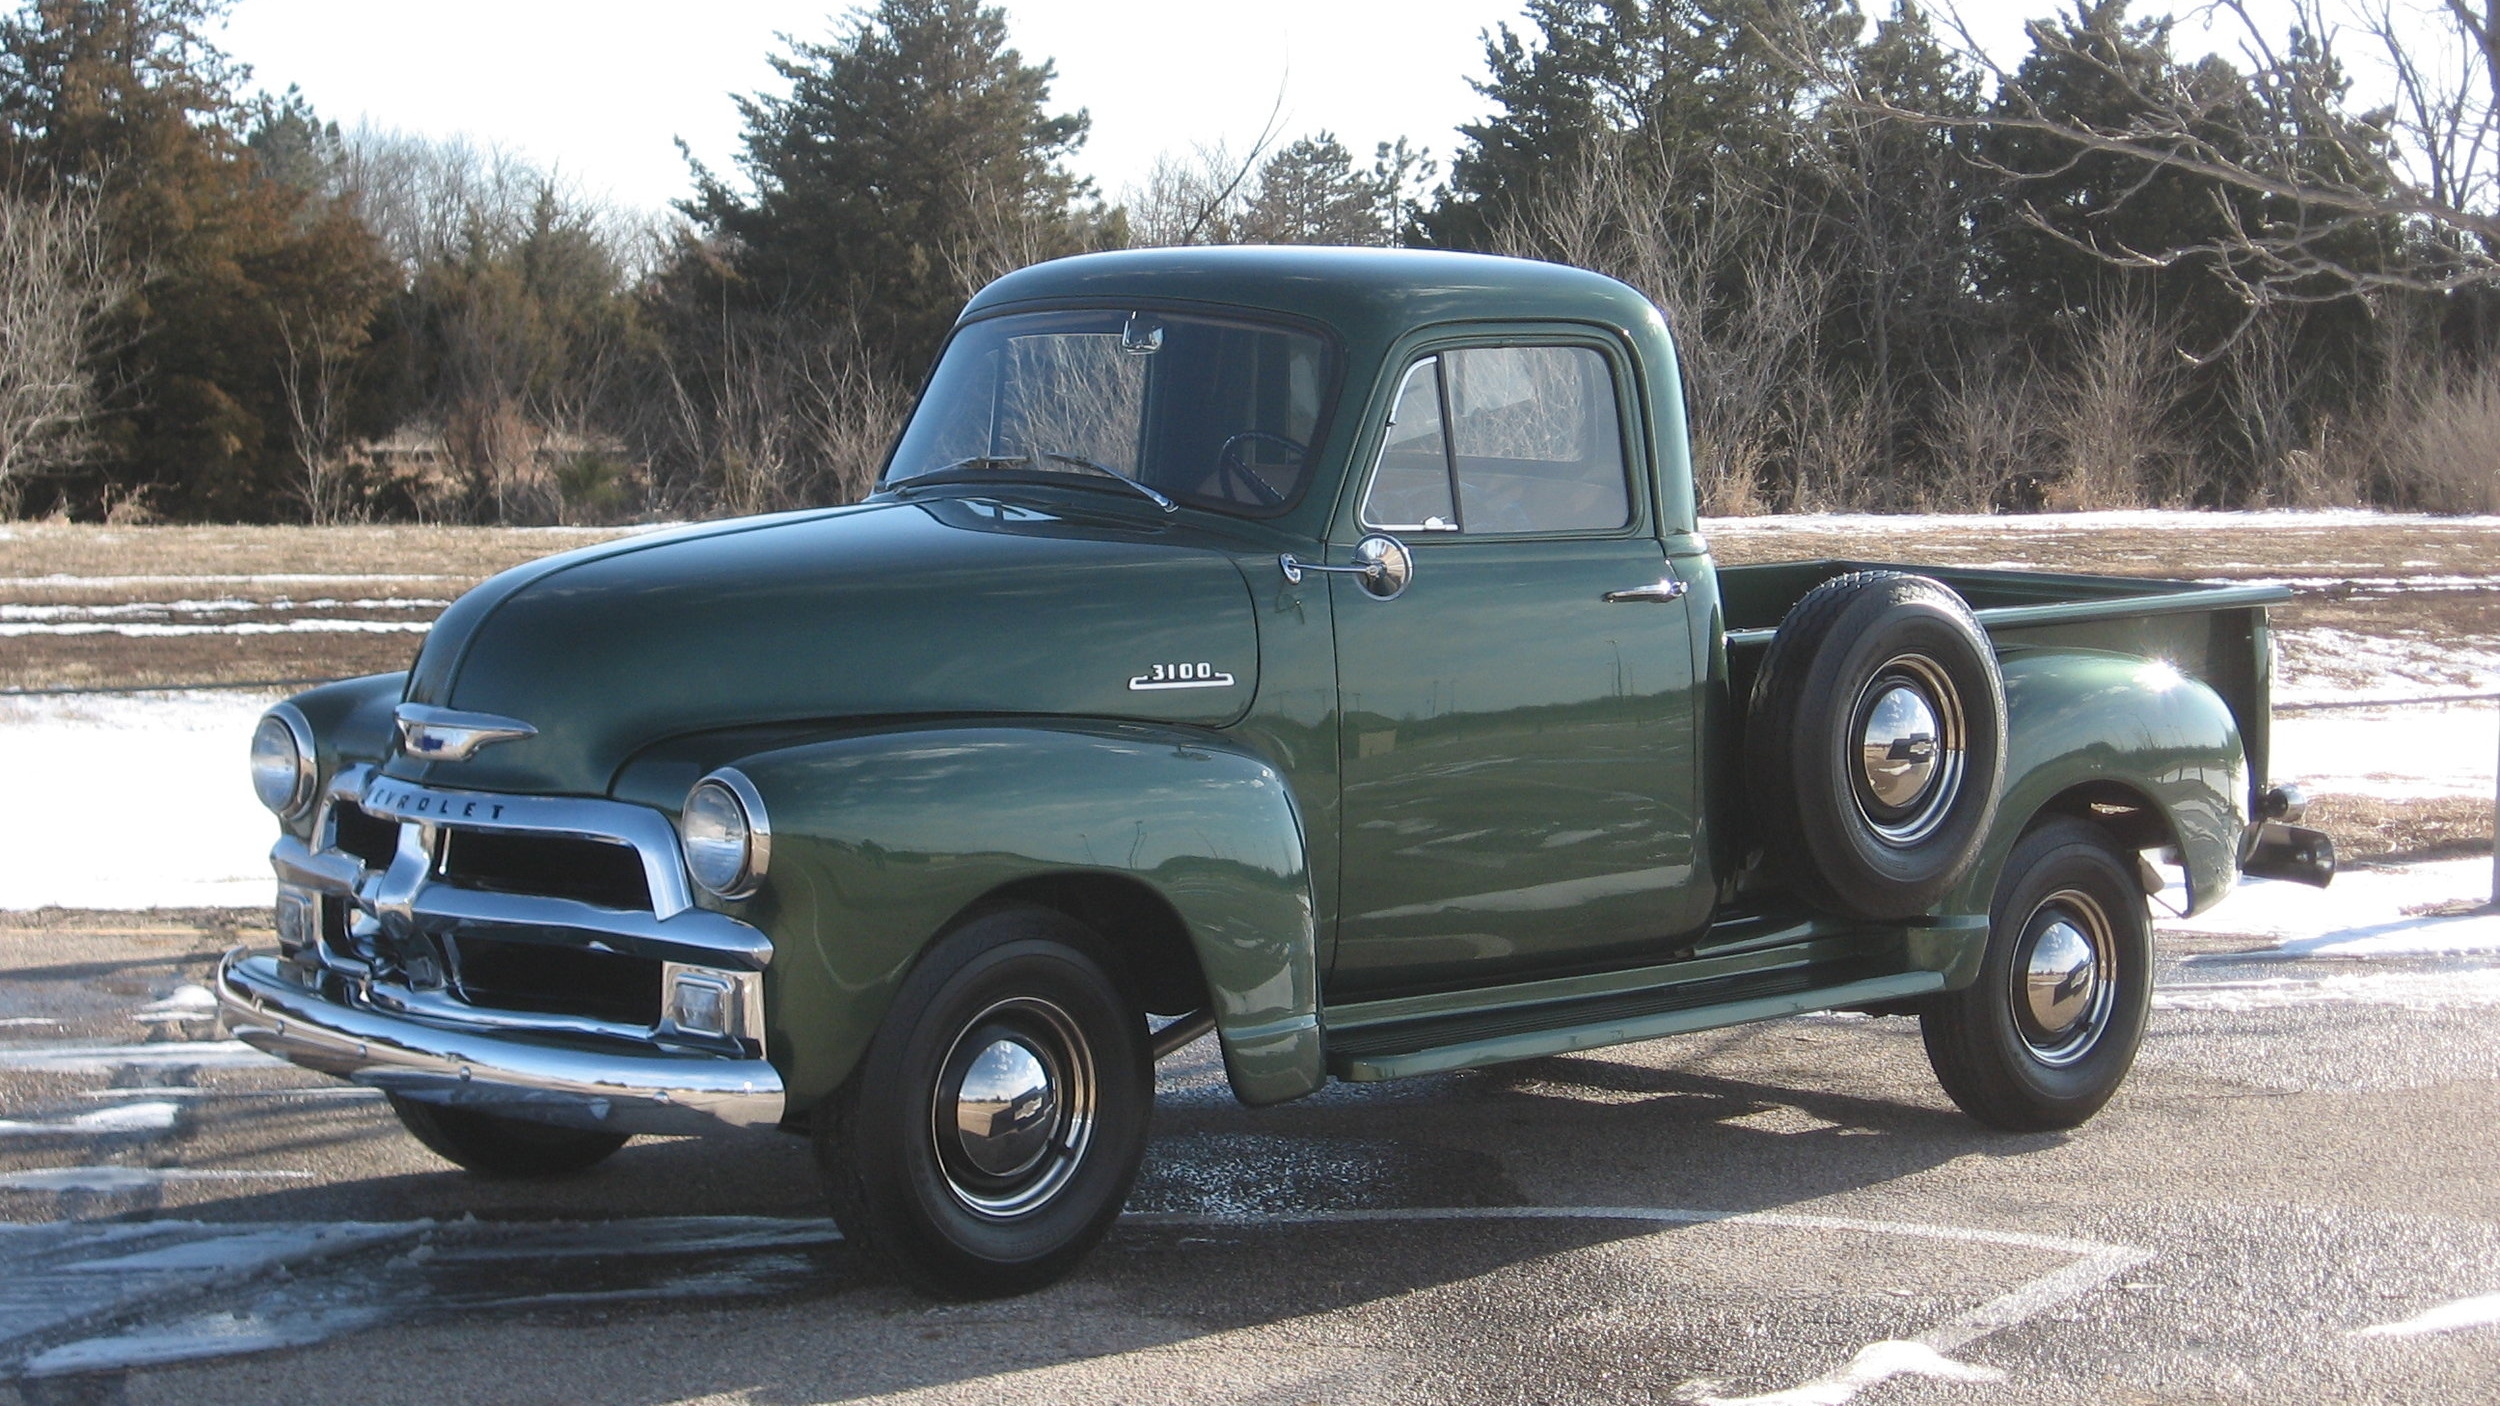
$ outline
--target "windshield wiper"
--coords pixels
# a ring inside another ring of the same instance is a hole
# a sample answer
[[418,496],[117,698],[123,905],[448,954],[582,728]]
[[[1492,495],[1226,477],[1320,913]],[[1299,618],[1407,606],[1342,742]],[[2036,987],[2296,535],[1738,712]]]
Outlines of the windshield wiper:
[[1095,461],[1077,455],[1043,450],[1038,457],[1052,461],[1069,464],[1110,479],[1123,487],[1146,497],[1168,513],[1177,511],[1177,503],[1157,490]]
[[1159,491],[1082,456],[1050,451],[1040,451],[1020,456],[980,455],[963,458],[911,477],[894,486],[896,492],[906,492],[920,483],[977,481],[998,469],[1019,470],[1057,477],[1055,471],[1042,467],[1042,460],[1068,464],[1103,477],[1152,501],[1166,513],[1177,512],[1177,503]]

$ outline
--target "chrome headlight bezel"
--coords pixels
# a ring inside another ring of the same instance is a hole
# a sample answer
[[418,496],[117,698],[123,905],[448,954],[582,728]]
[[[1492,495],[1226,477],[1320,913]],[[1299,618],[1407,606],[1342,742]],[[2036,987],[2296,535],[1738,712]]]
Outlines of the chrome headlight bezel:
[[733,768],[720,768],[702,778],[690,790],[681,809],[678,828],[689,878],[701,891],[725,901],[750,897],[760,886],[770,866],[771,826],[762,799],[750,780]]
[[280,704],[265,712],[256,726],[250,748],[249,765],[256,797],[282,820],[295,821],[309,812],[317,795],[317,755],[308,721],[293,704]]

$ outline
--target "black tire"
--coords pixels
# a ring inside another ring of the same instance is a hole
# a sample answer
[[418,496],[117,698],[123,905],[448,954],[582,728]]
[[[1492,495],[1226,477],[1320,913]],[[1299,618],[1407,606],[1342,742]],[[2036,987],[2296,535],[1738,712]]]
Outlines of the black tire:
[[579,1173],[597,1164],[625,1145],[630,1135],[553,1126],[427,1102],[392,1094],[388,1101],[408,1132],[431,1151],[475,1174],[502,1179],[546,1178]]
[[[2012,850],[1991,906],[1989,942],[1978,979],[1967,989],[1932,997],[1922,1013],[1922,1032],[1932,1067],[1950,1098],[1971,1117],[1990,1127],[2021,1133],[2078,1127],[2102,1108],[2125,1079],[2143,1037],[2151,996],[2152,937],[2149,913],[2136,865],[2104,831],[2081,821],[2057,818],[2030,831]],[[2048,948],[2038,964],[2042,983],[2054,979],[2064,964],[2057,951],[2078,940],[2092,952],[2093,972],[2088,988],[2072,977],[2034,996],[2034,953]]]
[[[949,1299],[991,1297],[1035,1290],[1067,1274],[1112,1226],[1129,1194],[1142,1159],[1154,1091],[1143,1016],[1120,992],[1099,938],[1078,923],[1046,910],[1013,909],[978,917],[934,944],[904,981],[859,1067],[818,1123],[816,1150],[838,1224],[914,1288]],[[990,1078],[994,1099],[987,1114],[958,1095],[968,1081]],[[987,1117],[987,1135],[968,1133],[965,1118]]]
[[[1904,573],[1867,571],[1832,578],[1807,593],[1784,617],[1756,677],[1749,706],[1745,753],[1753,831],[1779,877],[1810,905],[1847,916],[1894,921],[1927,912],[1969,872],[1994,821],[2005,768],[2006,707],[1994,650],[1963,600],[1937,581]],[[1868,743],[1888,727],[1893,741],[1883,760]]]

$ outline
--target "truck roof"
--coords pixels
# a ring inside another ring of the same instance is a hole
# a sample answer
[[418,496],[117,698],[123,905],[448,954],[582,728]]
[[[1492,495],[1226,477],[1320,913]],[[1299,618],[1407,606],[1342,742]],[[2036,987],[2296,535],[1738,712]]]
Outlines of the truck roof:
[[1663,318],[1640,293],[1620,281],[1589,271],[1542,261],[1437,251],[1298,246],[1201,246],[1087,254],[1036,264],[997,279],[972,299],[962,316],[968,320],[1023,303],[1194,302],[1259,308],[1298,316],[1330,326],[1356,351],[1383,345],[1413,328],[1440,322],[1481,319],[1590,322],[1635,334],[1663,334]]

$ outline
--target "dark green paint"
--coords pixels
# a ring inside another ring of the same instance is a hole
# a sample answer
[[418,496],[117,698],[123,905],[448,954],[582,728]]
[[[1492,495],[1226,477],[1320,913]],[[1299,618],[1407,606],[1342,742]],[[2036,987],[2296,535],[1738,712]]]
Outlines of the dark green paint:
[[720,907],[773,933],[806,935],[787,947],[779,937],[767,1001],[769,1043],[796,1107],[832,1092],[864,1047],[896,985],[932,935],[1001,887],[1043,875],[1109,875],[1133,879],[1169,903],[1185,924],[1210,991],[1235,1090],[1249,1103],[1271,1103],[1312,1091],[1323,1079],[1317,1024],[1316,925],[1302,827],[1279,771],[1223,739],[1185,729],[1040,721],[877,732],[762,752],[738,762],[762,795],[775,828],[771,883],[755,899]]
[[[396,740],[392,709],[401,701],[406,675],[384,674],[347,679],[311,689],[288,700],[304,715],[315,743],[317,772],[324,790],[333,774],[348,765],[370,762],[389,754]],[[294,837],[309,843],[320,812],[316,805],[284,827]]]
[[[2013,645],[2001,653],[2009,716],[2010,744],[2000,820],[1970,878],[1945,902],[1944,911],[1986,913],[2006,855],[2029,824],[2060,798],[2086,788],[2115,787],[2154,807],[2183,856],[2191,892],[2191,913],[2204,911],[2227,896],[2236,883],[2240,841],[2248,825],[2248,773],[2234,712],[2215,689],[2168,666],[2126,653]],[[1976,974],[1972,970],[1954,974],[1957,987]]]
[[[1248,590],[1234,562],[1188,526],[1120,517],[1085,522],[993,500],[947,500],[862,507],[589,554],[500,593],[494,608],[438,629],[421,656],[411,694],[416,701],[522,719],[542,730],[459,763],[394,762],[393,775],[461,788],[568,794],[603,794],[628,756],[688,730],[796,720],[1048,713],[1216,726],[1238,719],[1257,690],[1258,646]],[[1135,692],[1129,682],[1158,663],[1208,663],[1237,682],[1222,688]]]

